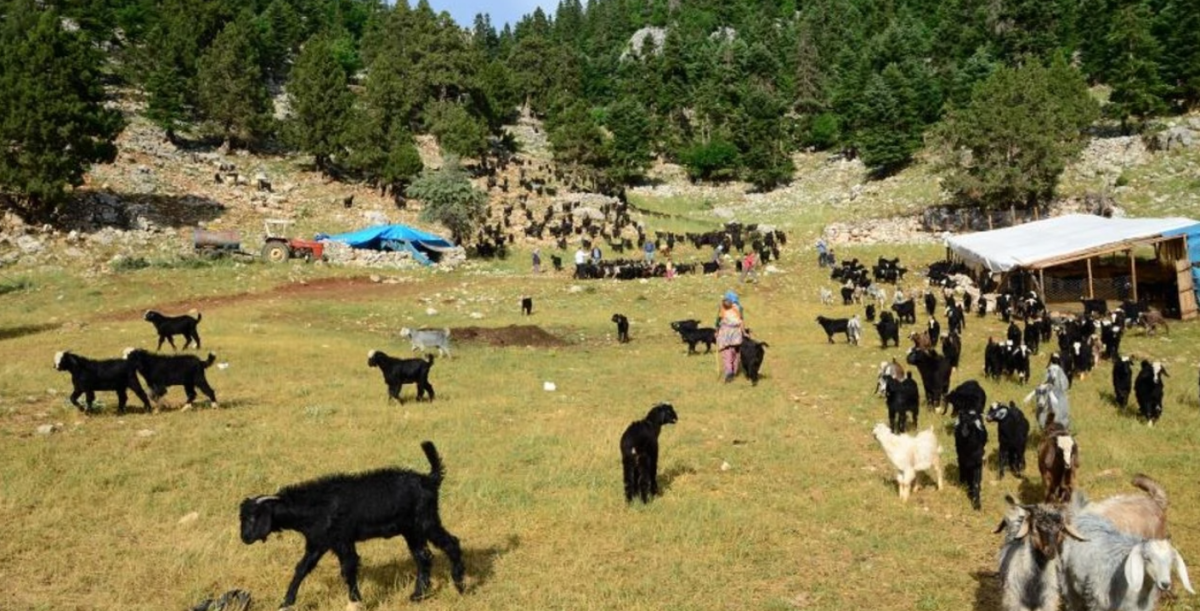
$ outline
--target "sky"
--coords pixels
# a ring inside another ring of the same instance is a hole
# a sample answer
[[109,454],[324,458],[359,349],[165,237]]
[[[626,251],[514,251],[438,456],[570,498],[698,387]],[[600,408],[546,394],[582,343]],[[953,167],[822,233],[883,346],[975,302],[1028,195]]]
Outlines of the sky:
[[[472,27],[476,13],[485,13],[490,15],[493,25],[500,31],[506,22],[514,25],[525,15],[533,12],[539,5],[551,17],[557,5],[557,0],[429,0],[430,5],[436,12],[447,11],[463,27]],[[415,0],[410,0],[410,6],[415,4]]]

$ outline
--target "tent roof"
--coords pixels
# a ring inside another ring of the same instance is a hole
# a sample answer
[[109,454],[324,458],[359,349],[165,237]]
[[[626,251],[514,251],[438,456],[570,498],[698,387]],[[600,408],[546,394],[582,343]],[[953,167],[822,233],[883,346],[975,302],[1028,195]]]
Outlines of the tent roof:
[[951,251],[970,265],[982,267],[992,272],[1004,272],[1016,268],[1042,268],[1108,252],[1125,249],[1141,241],[1159,237],[1166,233],[1192,226],[1200,225],[1200,221],[1184,218],[1138,219],[1111,219],[1093,215],[1071,214],[1001,229],[950,237],[946,242]]
[[379,225],[351,232],[328,236],[329,240],[346,243],[354,248],[371,249],[380,249],[383,241],[387,240],[409,242],[433,250],[440,250],[454,247],[453,243],[443,238],[403,225]]

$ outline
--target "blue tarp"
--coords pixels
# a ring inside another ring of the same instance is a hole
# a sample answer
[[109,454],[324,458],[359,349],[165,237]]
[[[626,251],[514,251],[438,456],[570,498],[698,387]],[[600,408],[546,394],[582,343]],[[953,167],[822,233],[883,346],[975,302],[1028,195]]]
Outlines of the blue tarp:
[[380,225],[351,232],[327,236],[329,240],[343,242],[353,248],[383,250],[387,242],[409,243],[415,246],[437,252],[455,247],[453,243],[443,238],[403,225]]

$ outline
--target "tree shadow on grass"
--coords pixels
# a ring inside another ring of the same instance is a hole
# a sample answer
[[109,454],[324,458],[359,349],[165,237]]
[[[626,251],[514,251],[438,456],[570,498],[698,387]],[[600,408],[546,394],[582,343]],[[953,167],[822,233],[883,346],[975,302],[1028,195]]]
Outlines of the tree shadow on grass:
[[192,194],[176,195],[125,193],[116,193],[101,191],[79,191],[72,204],[54,218],[54,225],[61,230],[93,231],[105,227],[127,230],[137,228],[141,218],[158,227],[188,228],[220,218],[226,210],[226,206],[215,199]]
[[972,611],[990,611],[1001,608],[1001,596],[998,578],[998,573],[991,571],[979,571],[969,573],[976,582],[975,599]]
[[52,324],[22,325],[11,327],[6,327],[0,328],[0,341],[15,339],[48,331],[57,329],[61,326],[56,323]]
[[[516,550],[521,544],[520,536],[515,533],[508,535],[504,545],[479,548],[462,547],[463,561],[465,565],[468,585],[467,594],[483,586],[493,577],[495,563],[500,558]],[[398,544],[403,557],[384,564],[374,564],[362,563],[360,570],[360,581],[372,581],[386,589],[394,584],[415,581],[416,567],[402,542]],[[445,582],[447,588],[452,588],[449,563],[440,551],[435,549],[433,575]],[[340,576],[330,577],[338,582],[336,587],[343,587]]]

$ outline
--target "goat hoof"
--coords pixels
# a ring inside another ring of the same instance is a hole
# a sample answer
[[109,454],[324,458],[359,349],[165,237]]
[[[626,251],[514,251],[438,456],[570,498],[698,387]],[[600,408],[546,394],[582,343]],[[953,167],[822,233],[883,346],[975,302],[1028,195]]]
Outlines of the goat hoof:
[[181,409],[181,411],[187,411],[192,409],[193,407],[192,403],[189,402],[184,405]]
[[352,601],[347,604],[346,611],[362,611],[363,607],[362,602]]
[[210,406],[214,409],[219,409],[219,404],[215,402],[212,402]]

